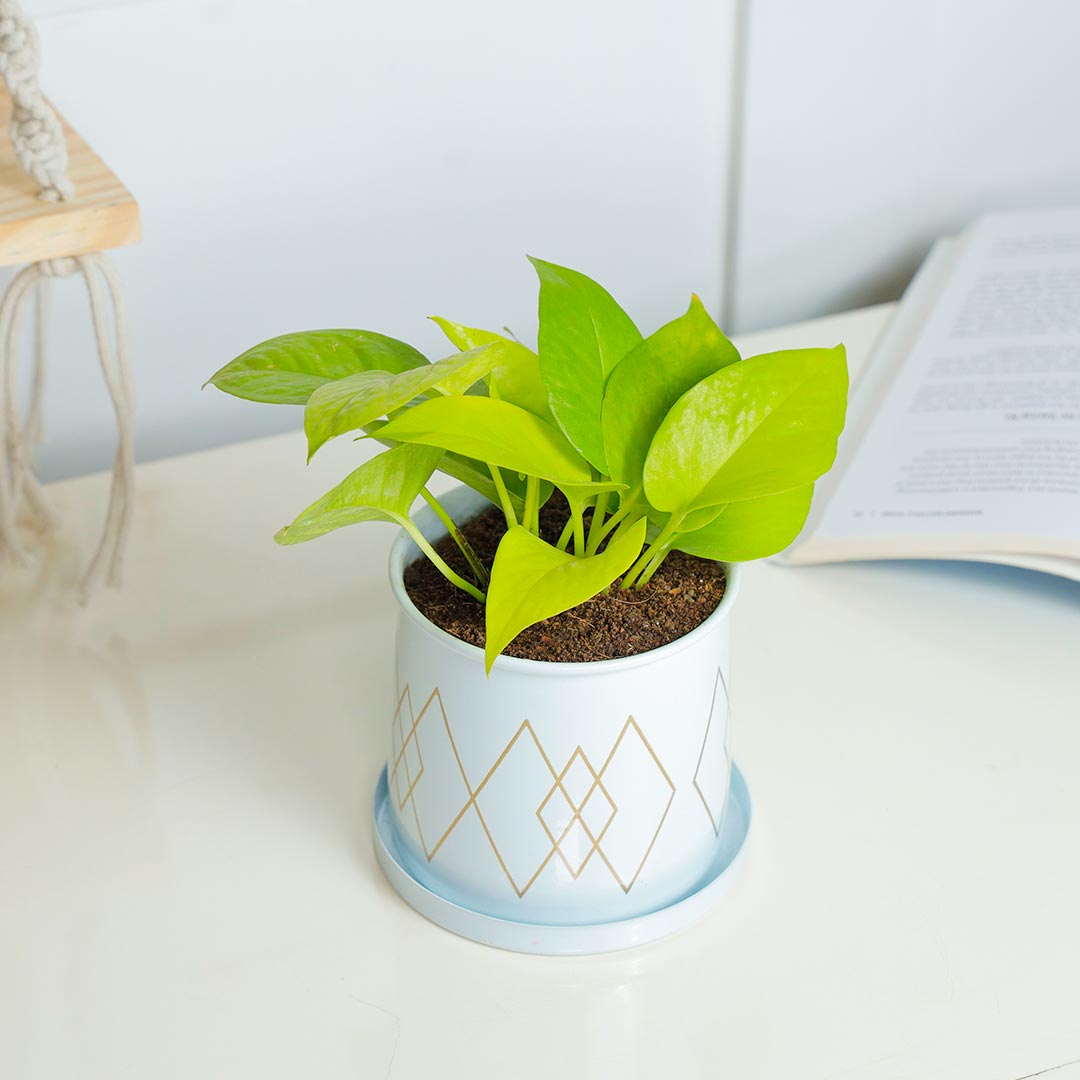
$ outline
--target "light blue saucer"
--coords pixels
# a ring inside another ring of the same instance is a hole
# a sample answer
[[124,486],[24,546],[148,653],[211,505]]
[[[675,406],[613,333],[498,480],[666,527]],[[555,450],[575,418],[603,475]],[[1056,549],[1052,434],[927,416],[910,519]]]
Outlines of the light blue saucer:
[[629,919],[597,924],[546,926],[497,918],[477,912],[441,897],[416,880],[409,872],[394,835],[389,806],[386,770],[381,771],[374,798],[374,839],[378,861],[391,885],[408,904],[431,921],[463,937],[498,948],[541,955],[580,955],[602,953],[628,948],[654,941],[693,923],[716,905],[728,892],[743,860],[751,819],[751,802],[745,781],[737,766],[732,767],[730,793],[722,820],[713,865],[698,886],[689,894],[661,909]]

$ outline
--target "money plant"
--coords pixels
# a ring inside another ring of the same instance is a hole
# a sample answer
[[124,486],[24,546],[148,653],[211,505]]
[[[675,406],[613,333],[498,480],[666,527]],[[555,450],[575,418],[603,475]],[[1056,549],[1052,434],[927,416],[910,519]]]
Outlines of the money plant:
[[[287,334],[254,346],[217,372],[208,382],[237,397],[265,403],[303,405],[309,457],[340,435],[374,440],[385,446],[276,535],[278,544],[298,544],[350,524],[382,520],[402,527],[447,579],[486,607],[486,668],[522,630],[611,588],[642,589],[672,550],[727,563],[753,560],[779,552],[797,536],[808,513],[815,480],[832,466],[846,411],[847,375],[844,347],[787,350],[742,358],[695,295],[686,312],[645,337],[606,290],[582,273],[532,258],[540,282],[538,351],[509,336],[434,318],[456,352],[433,362],[404,342],[365,330],[322,330]],[[489,571],[477,558],[460,529],[427,485],[437,470],[459,480],[501,508],[507,527]],[[471,574],[465,578],[449,566],[409,518],[418,497],[432,507],[460,549]],[[555,545],[540,538],[540,510],[558,488],[569,506],[569,522]]]

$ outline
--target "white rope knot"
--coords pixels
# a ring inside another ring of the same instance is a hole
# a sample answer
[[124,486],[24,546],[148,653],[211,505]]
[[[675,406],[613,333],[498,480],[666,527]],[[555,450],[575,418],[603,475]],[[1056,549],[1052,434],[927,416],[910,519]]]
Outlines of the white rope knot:
[[44,276],[51,278],[66,278],[72,276],[79,268],[77,257],[61,257],[42,261],[36,264]]
[[10,132],[11,140],[22,167],[41,187],[40,197],[48,201],[70,199],[75,192],[67,175],[68,157],[62,127],[55,113],[45,100],[38,84],[40,61],[40,42],[35,28],[15,0],[0,0],[0,73],[13,99],[13,114]]

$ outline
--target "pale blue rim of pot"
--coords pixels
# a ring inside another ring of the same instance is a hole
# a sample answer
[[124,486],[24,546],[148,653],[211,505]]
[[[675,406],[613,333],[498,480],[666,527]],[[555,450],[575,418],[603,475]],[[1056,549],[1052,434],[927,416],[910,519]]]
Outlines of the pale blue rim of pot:
[[[502,670],[541,675],[590,675],[611,673],[660,661],[681,651],[709,632],[715,623],[727,617],[734,602],[741,580],[741,566],[736,563],[724,563],[726,578],[725,592],[719,605],[703,622],[683,636],[655,649],[625,657],[585,662],[553,662],[501,655],[495,661],[493,672]],[[406,531],[402,529],[395,540],[389,556],[389,579],[394,596],[405,617],[448,648],[482,667],[484,660],[483,649],[454,636],[433,623],[414,605],[405,588],[403,578],[405,567],[422,554]],[[455,520],[463,521],[491,505],[490,500],[462,484],[439,497],[439,501]],[[410,516],[422,533],[430,539],[446,535],[447,530],[430,507],[424,506]]]

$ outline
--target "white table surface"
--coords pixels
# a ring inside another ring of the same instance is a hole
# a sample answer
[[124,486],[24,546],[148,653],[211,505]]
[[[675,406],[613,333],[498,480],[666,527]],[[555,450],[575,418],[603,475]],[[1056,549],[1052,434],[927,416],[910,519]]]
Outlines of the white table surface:
[[[53,487],[68,524],[37,571],[0,577],[0,1076],[14,1080],[215,1078],[646,1077],[1012,1080],[1049,1069],[1054,1080],[1078,1077],[1080,996],[1080,586],[1022,571],[957,564],[872,564],[796,569],[750,565],[734,619],[734,744],[755,801],[755,829],[743,879],[725,904],[696,926],[658,945],[592,959],[527,958],[468,943],[429,924],[398,900],[378,871],[371,845],[371,791],[384,754],[392,699],[392,605],[383,566],[393,529],[363,526],[290,550],[272,544],[273,531],[346,473],[362,451],[347,440],[322,452],[307,469],[299,433],[143,466],[126,588],[79,612],[62,591],[98,520],[106,481],[98,476]],[[744,349],[844,342],[858,367],[890,311],[882,307],[744,339]]]

